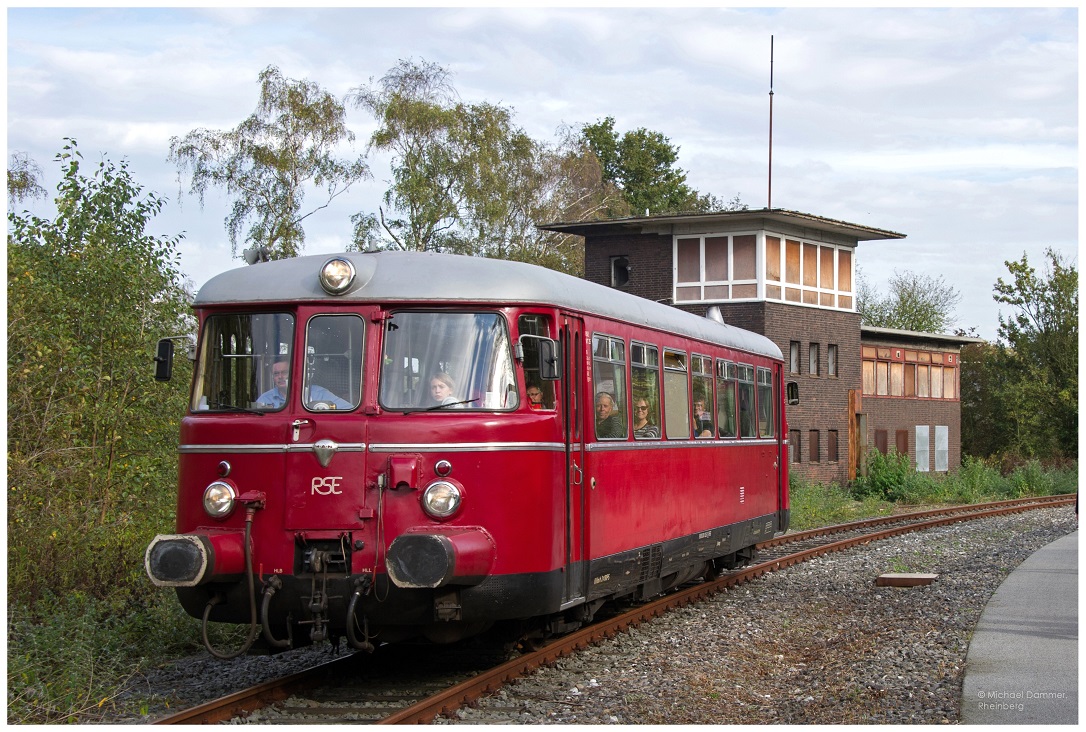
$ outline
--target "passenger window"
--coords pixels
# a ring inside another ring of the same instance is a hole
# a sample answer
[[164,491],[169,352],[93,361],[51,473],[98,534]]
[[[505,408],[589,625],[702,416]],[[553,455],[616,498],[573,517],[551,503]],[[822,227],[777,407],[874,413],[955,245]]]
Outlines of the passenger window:
[[659,352],[656,346],[632,343],[631,348],[632,378],[632,408],[633,432],[635,439],[659,439],[661,435],[659,417],[660,397],[659,390]]
[[671,351],[664,351],[664,378],[665,424],[668,439],[686,439],[690,437],[691,426],[686,357],[686,353]]
[[625,439],[627,435],[627,420],[622,408],[626,403],[625,372],[625,345],[622,339],[599,335],[593,335],[593,372],[595,427],[596,437],[600,439]]
[[760,437],[772,437],[775,433],[775,406],[773,376],[769,368],[758,368],[757,372],[758,380],[758,431]]
[[714,420],[711,408],[713,401],[712,368],[712,359],[706,356],[692,355],[691,360],[693,402],[692,420],[693,424],[693,433],[696,438],[709,438],[714,436]]
[[309,321],[306,338],[306,358],[302,394],[304,407],[311,410],[351,410],[358,406],[361,394],[362,361],[364,321],[356,315],[336,315],[332,316],[316,316]]
[[[540,375],[540,362],[539,341],[533,338],[525,338],[520,341],[523,347],[523,369],[525,380],[525,388],[526,402],[529,408],[539,410],[551,410],[555,408],[555,399],[554,382],[542,379]],[[524,314],[518,318],[518,334],[550,338],[549,319],[541,314]]]
[[738,376],[738,390],[739,422],[741,437],[756,437],[755,410],[755,398],[754,367],[749,365],[739,364],[737,368]]
[[736,391],[737,367],[735,363],[719,360],[716,364],[717,368],[717,409],[718,433],[720,437],[734,438],[738,436],[736,413]]

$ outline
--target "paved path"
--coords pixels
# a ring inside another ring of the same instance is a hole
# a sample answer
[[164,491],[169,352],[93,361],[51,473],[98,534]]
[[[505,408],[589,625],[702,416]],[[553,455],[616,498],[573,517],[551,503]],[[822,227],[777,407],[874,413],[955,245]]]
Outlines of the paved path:
[[969,647],[964,677],[961,722],[967,724],[1078,724],[1078,614],[1077,531],[1036,551],[1008,576],[990,600],[979,621]]

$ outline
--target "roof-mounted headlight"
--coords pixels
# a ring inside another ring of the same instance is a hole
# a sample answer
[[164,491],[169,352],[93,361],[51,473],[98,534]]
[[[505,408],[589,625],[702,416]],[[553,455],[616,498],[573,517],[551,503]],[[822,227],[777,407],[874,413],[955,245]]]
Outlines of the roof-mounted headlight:
[[340,295],[347,291],[353,282],[356,274],[353,264],[345,258],[337,257],[327,261],[321,268],[319,278],[322,288],[331,295]]

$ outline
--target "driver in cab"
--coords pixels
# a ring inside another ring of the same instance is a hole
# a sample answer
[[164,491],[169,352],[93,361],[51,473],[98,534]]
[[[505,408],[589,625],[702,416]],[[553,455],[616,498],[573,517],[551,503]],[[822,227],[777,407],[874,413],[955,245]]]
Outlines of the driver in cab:
[[[288,357],[283,356],[276,359],[271,371],[273,387],[256,398],[258,405],[269,407],[273,409],[279,409],[285,406],[289,393],[289,376],[290,366]],[[342,399],[330,391],[319,385],[311,385],[308,389],[306,404],[309,408],[320,409],[351,410],[354,405]]]

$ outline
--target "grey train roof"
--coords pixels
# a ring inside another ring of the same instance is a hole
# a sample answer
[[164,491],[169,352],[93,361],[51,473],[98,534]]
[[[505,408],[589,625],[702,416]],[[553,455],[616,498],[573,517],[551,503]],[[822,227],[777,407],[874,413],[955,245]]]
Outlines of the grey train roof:
[[[779,347],[764,336],[536,265],[488,258],[427,252],[390,252],[311,255],[256,264],[218,274],[206,283],[196,295],[195,306],[281,302],[350,301],[388,303],[421,301],[457,303],[465,301],[498,305],[533,304],[556,306],[664,330],[777,359],[783,358]],[[323,263],[335,256],[349,259],[357,271],[355,283],[344,295],[328,295],[318,283],[318,273]]]

